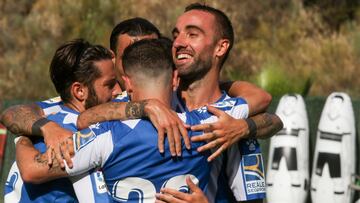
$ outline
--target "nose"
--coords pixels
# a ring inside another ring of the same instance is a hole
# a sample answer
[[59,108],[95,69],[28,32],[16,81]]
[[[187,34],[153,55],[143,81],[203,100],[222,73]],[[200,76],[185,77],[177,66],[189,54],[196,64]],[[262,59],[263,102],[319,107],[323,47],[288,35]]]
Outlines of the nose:
[[121,94],[122,90],[120,87],[119,83],[116,83],[113,89],[112,94],[112,95],[114,99],[117,95]]
[[182,48],[186,46],[186,39],[184,34],[180,33],[179,33],[177,37],[174,39],[173,43],[173,47],[176,49]]

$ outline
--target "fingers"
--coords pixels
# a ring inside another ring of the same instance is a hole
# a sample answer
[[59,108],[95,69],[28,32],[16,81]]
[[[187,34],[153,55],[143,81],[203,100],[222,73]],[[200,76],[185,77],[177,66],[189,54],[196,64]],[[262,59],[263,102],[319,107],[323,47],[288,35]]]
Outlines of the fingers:
[[182,147],[181,146],[182,142],[181,144],[181,139],[179,131],[177,128],[173,128],[173,132],[175,144],[176,155],[179,156],[181,156]]
[[166,129],[168,140],[169,146],[171,155],[174,156],[176,156],[176,152],[174,140],[173,132],[171,128],[169,127],[167,128]]
[[[165,203],[167,202],[157,199],[156,198],[155,203]],[[161,196],[158,197],[163,198]],[[161,195],[163,194],[158,194]],[[156,195],[156,197],[157,197],[157,196]]]
[[163,203],[163,202],[174,203],[185,203],[185,202],[181,200],[176,198],[170,194],[165,194],[157,193],[156,196],[157,199],[156,202]]
[[184,141],[186,147],[189,151],[191,149],[191,145],[189,135],[188,137],[188,132],[185,127],[181,125],[182,126],[179,126],[180,133]]
[[164,131],[161,127],[159,130],[158,128],[158,148],[160,152],[160,153],[164,153],[164,138],[165,140],[164,136],[165,137]]
[[52,164],[53,149],[49,146],[47,146],[47,151],[46,152],[48,161],[48,165],[51,166]]
[[69,168],[72,168],[73,167],[71,158],[68,144],[67,140],[66,139],[63,143],[62,141],[60,148],[61,146],[61,152],[62,156],[65,160]]
[[193,182],[189,176],[187,177],[186,178],[186,182],[190,190],[190,191],[195,192],[199,192],[202,190],[194,183]]
[[213,132],[210,133],[205,133],[201,135],[197,136],[195,136],[191,137],[191,141],[196,142],[210,141],[215,139],[216,138],[220,136],[217,133]]
[[217,116],[218,117],[219,117],[225,113],[225,112],[216,108],[212,106],[208,105],[207,108],[208,112],[209,112]]
[[170,188],[163,188],[162,187],[161,192],[165,194],[169,194],[173,196],[178,199],[185,199],[187,195],[188,194],[183,192]]
[[222,146],[215,151],[212,155],[208,157],[207,161],[210,162],[212,161],[222,153],[226,148],[223,144]]
[[74,145],[73,138],[71,135],[70,137],[68,137],[67,142],[68,150],[71,158],[72,157],[73,157],[75,153],[74,149]]
[[218,138],[220,139],[216,139],[202,146],[197,148],[198,153],[199,152],[202,152],[208,150],[209,150],[218,146],[224,142],[222,138]]
[[54,149],[55,157],[60,165],[62,169],[63,168],[66,166],[64,164],[62,155],[60,150],[60,146],[58,147],[57,147]]
[[208,132],[213,131],[214,127],[215,129],[214,123],[209,123],[211,124],[202,124],[191,126],[191,130],[194,131],[201,131]]

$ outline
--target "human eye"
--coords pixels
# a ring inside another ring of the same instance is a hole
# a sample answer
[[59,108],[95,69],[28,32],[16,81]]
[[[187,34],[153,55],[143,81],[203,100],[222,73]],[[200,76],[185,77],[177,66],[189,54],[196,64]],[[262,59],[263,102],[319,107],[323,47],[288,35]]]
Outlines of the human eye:
[[117,82],[117,80],[113,79],[115,80],[110,80],[106,85],[109,89],[113,89],[115,86]]
[[194,32],[189,32],[188,35],[190,38],[196,38],[198,35],[198,33]]

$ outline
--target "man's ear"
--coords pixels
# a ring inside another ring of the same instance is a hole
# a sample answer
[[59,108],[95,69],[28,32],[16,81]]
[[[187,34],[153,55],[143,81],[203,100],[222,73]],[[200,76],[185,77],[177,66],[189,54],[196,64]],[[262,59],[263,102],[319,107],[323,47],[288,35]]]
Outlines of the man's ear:
[[75,99],[82,102],[83,101],[87,99],[88,95],[88,88],[81,83],[77,82],[74,82],[71,86],[71,93],[74,98]]
[[111,51],[111,56],[113,64],[115,64],[116,55],[115,54],[112,50],[109,49],[110,53]]
[[178,76],[178,70],[174,70],[172,74],[172,85],[173,91],[176,91],[179,85],[180,79]]
[[131,93],[133,89],[133,85],[131,80],[128,76],[124,75],[122,76],[121,76],[125,84],[125,88],[128,93]]
[[230,41],[227,39],[220,39],[217,44],[216,51],[215,50],[215,55],[218,57],[223,57],[226,53],[229,48],[230,44]]

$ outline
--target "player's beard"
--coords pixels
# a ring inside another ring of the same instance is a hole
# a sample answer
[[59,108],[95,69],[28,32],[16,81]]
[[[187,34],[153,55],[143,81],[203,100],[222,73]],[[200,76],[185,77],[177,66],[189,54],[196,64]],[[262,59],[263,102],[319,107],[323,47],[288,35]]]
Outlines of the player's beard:
[[88,89],[89,91],[89,95],[85,102],[85,108],[87,109],[97,105],[100,104],[99,99],[94,88],[90,85]]
[[201,79],[208,73],[212,66],[212,59],[210,55],[210,53],[203,53],[202,56],[200,55],[196,58],[192,64],[188,65],[188,67],[180,68],[178,69],[179,73],[179,76],[183,82],[193,82]]

